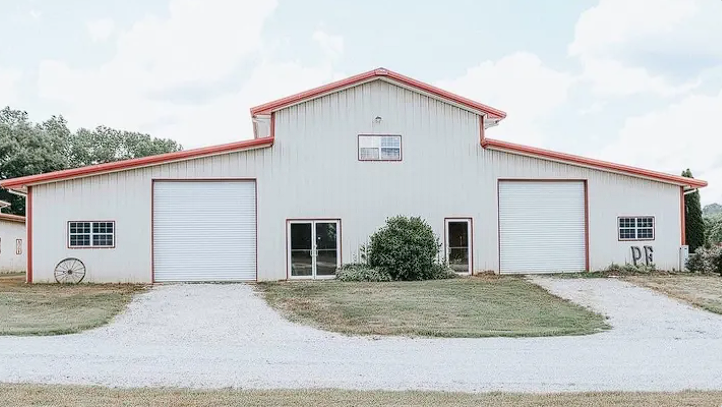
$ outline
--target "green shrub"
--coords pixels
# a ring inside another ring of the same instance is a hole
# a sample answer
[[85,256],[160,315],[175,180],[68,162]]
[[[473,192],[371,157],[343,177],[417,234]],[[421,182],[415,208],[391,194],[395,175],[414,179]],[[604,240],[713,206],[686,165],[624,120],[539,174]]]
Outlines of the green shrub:
[[718,273],[722,275],[722,247],[718,246],[703,247],[698,248],[693,254],[689,256],[686,266],[690,271],[706,273]]
[[422,219],[418,217],[411,217],[398,216],[387,219],[386,225],[373,234],[370,238],[367,254],[369,265],[379,270],[386,272],[395,280],[424,280],[431,279],[437,264],[437,258],[441,245],[438,238],[433,232],[432,228]]
[[630,263],[626,263],[622,265],[613,263],[606,268],[598,271],[600,273],[610,275],[637,274],[647,274],[651,272],[656,271],[656,266],[652,264],[648,266],[643,264],[637,265]]
[[384,282],[392,280],[391,276],[386,272],[375,269],[366,264],[350,263],[342,266],[337,270],[336,277],[338,280],[346,282]]
[[437,263],[432,267],[431,272],[430,279],[438,280],[445,279],[457,278],[458,274],[445,263]]

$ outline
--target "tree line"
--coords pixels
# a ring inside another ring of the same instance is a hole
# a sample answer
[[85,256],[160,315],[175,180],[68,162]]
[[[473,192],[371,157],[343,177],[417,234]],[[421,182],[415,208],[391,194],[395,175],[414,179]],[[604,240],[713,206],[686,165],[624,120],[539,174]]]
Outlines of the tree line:
[[[685,195],[685,228],[686,242],[689,247],[690,253],[694,253],[700,247],[720,245],[722,242],[722,205],[715,203],[710,204],[702,208],[701,203],[699,189]],[[682,175],[691,178],[693,177],[691,172],[688,168]]]
[[[80,128],[74,132],[70,130],[64,117],[59,114],[39,123],[30,122],[27,112],[6,107],[0,110],[0,179],[6,179],[86,166],[178,151],[182,150],[182,146],[173,140],[152,137],[148,134],[119,130],[104,126],[99,126],[94,129]],[[8,201],[12,204],[8,212],[21,215],[25,214],[25,200],[2,189],[0,193],[0,200]]]

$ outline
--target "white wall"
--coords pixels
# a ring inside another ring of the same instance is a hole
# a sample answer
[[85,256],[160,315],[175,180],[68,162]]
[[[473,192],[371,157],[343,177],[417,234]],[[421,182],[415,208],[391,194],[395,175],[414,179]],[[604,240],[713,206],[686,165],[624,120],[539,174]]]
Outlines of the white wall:
[[[655,259],[659,268],[677,267],[677,254],[680,241],[680,188],[676,186],[512,154],[484,150],[479,144],[479,119],[475,114],[379,80],[279,111],[275,115],[276,142],[272,148],[223,155],[32,187],[33,199],[34,281],[50,281],[55,263],[67,256],[82,258],[88,268],[87,281],[149,281],[151,265],[150,223],[151,179],[237,177],[258,178],[258,273],[261,280],[286,279],[286,218],[341,218],[344,263],[356,260],[359,245],[390,216],[399,214],[423,216],[442,238],[445,217],[472,217],[474,221],[474,270],[498,270],[497,185],[498,178],[560,178],[587,179],[589,187],[591,269],[603,268],[613,261],[622,263],[630,257],[629,243],[617,241],[616,229],[617,215],[644,215],[656,217]],[[112,249],[68,249],[65,236],[67,220],[116,220],[116,247]],[[357,136],[360,132],[402,134],[403,162],[358,162],[357,157]],[[503,138],[503,123],[493,136]]]
[[[24,223],[9,221],[0,219],[0,273],[11,272],[22,272],[26,270],[26,229]],[[16,240],[21,239],[21,254],[16,254]]]

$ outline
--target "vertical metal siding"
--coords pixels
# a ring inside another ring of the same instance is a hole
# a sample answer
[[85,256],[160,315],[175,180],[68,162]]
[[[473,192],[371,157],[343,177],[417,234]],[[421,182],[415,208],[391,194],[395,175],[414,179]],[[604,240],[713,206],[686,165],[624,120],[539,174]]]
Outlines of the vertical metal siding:
[[[479,144],[479,118],[474,114],[383,81],[375,81],[281,110],[275,114],[276,143],[272,148],[215,156],[34,187],[36,260],[35,267],[37,281],[52,279],[52,268],[60,258],[78,254],[93,271],[91,281],[150,281],[150,225],[151,179],[174,178],[242,177],[257,178],[258,206],[258,280],[285,280],[285,218],[339,218],[343,220],[343,261],[358,261],[359,247],[388,217],[399,214],[423,216],[442,238],[445,217],[473,217],[475,231],[474,263],[476,270],[498,270],[499,265],[497,227],[497,179],[502,178],[567,178],[588,180],[591,269],[631,260],[630,245],[654,245],[657,266],[664,268],[676,267],[680,225],[679,190],[677,186],[511,154],[484,150]],[[65,221],[82,218],[115,219],[118,245],[113,250],[70,250],[65,245]],[[358,162],[357,157],[357,133],[392,132],[403,136],[403,162]],[[627,214],[656,216],[656,240],[652,242],[618,242],[616,234],[616,217]],[[503,138],[504,125],[487,133]],[[379,115],[383,119],[378,125],[373,119]]]
[[[26,271],[27,256],[26,249],[26,225],[23,223],[0,220],[0,272],[21,272]],[[19,255],[16,254],[16,239],[22,239],[22,253]]]

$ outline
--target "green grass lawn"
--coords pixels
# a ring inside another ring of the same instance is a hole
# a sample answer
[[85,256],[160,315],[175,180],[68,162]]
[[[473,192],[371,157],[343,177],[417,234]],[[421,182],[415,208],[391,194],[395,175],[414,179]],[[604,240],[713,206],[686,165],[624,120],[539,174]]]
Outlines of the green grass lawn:
[[127,389],[96,387],[0,384],[0,398],[4,407],[16,407],[33,405],[42,406],[112,407],[119,406],[129,407],[152,406],[197,407],[226,406],[314,406],[319,407],[342,406],[372,407],[379,406],[491,406],[522,407],[567,406],[573,407],[592,406],[620,407],[625,406],[648,407],[699,406],[718,406],[722,397],[722,392],[640,393],[574,393],[552,394],[516,394],[494,393],[476,394],[445,392],[402,392],[323,390],[234,390],[228,389],[204,391],[161,388]]
[[0,335],[53,335],[75,333],[105,324],[125,308],[132,298],[133,294],[142,290],[143,286],[123,284],[104,285],[90,284],[69,285],[49,284],[26,284],[24,275],[0,275]]
[[458,279],[415,282],[366,283],[345,283],[336,281],[265,283],[258,285],[268,303],[291,320],[331,331],[356,335],[394,335],[444,337],[545,336],[590,334],[609,328],[604,317],[587,309],[552,295],[540,287],[521,278],[513,277],[476,277]]
[[645,287],[661,292],[669,296],[683,301],[714,313],[722,314],[722,277],[715,275],[678,274],[674,275],[658,275],[625,277],[624,280]]

